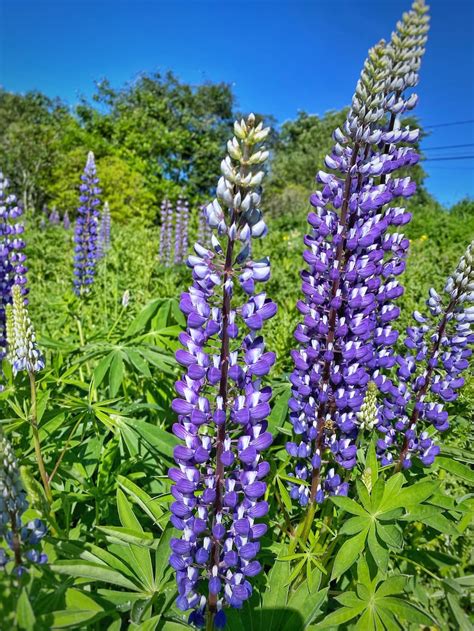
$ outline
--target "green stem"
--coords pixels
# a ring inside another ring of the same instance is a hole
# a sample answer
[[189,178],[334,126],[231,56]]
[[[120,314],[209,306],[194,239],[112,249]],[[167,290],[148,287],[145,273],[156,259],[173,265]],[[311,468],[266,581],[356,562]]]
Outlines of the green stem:
[[296,549],[299,542],[302,548],[307,540],[313,523],[316,510],[317,506],[317,502],[311,502],[306,513],[304,521],[300,523],[296,530],[296,534],[295,535],[290,543],[289,550],[289,554],[292,554]]
[[30,382],[31,400],[31,407],[30,424],[32,429],[34,445],[38,467],[47,499],[51,506],[53,499],[46,471],[42,454],[37,421],[37,407],[36,384],[35,376],[34,372],[30,371],[28,373]]
[[[82,349],[85,345],[85,340],[80,316],[75,315],[77,316],[75,317],[78,331],[80,344],[80,345]],[[81,381],[84,381],[84,376],[83,372],[82,367],[83,366],[79,365],[79,373]]]
[[206,631],[214,631],[214,613],[209,608],[207,612],[206,627]]

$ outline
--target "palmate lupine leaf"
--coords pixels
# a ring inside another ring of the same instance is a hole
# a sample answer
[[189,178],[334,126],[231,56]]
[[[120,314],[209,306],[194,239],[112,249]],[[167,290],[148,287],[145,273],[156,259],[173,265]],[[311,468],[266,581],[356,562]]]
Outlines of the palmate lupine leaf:
[[432,625],[434,620],[415,606],[407,602],[405,592],[409,577],[402,575],[394,575],[383,581],[379,575],[371,580],[369,568],[365,559],[361,558],[358,564],[356,591],[345,591],[334,599],[343,606],[330,613],[315,625],[310,627],[311,630],[318,631],[329,628],[337,628],[347,622],[353,621],[358,618],[357,622],[353,628],[359,631],[379,631],[379,629],[398,631],[406,626],[401,620],[420,625]]
[[402,474],[396,474],[385,483],[381,477],[377,480],[370,493],[363,483],[358,480],[357,487],[360,503],[347,497],[334,496],[330,498],[334,505],[353,516],[347,519],[339,532],[351,536],[339,549],[335,558],[332,573],[332,579],[338,578],[353,565],[362,551],[368,546],[372,556],[383,571],[387,568],[389,550],[399,550],[402,544],[402,536],[400,527],[394,519],[401,518],[403,514],[409,515],[413,507],[417,507],[434,494],[440,485],[436,482],[422,481],[403,489],[405,479]]

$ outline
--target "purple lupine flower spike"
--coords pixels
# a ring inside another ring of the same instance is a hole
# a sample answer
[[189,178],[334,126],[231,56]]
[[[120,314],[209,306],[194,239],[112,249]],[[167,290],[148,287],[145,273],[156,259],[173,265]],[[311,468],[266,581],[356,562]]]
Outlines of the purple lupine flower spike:
[[81,177],[82,183],[80,187],[80,200],[81,204],[78,209],[78,214],[76,222],[74,240],[75,244],[74,269],[74,291],[79,296],[84,296],[90,291],[90,287],[94,280],[98,255],[97,251],[98,229],[100,218],[99,208],[100,204],[99,194],[101,190],[98,186],[99,180],[96,174],[96,166],[93,152],[89,152],[84,172]]
[[173,228],[174,220],[174,216],[173,207],[169,200],[167,200],[166,215],[166,229],[165,236],[164,259],[164,263],[167,268],[171,265],[172,255],[171,251],[172,245]]
[[448,413],[445,408],[445,403],[454,401],[458,397],[457,390],[465,383],[461,373],[468,368],[468,360],[472,353],[470,346],[474,343],[474,333],[472,325],[474,319],[474,240],[467,249],[453,275],[448,280],[441,296],[432,288],[426,303],[429,313],[425,315],[415,311],[413,325],[407,328],[404,343],[406,352],[397,356],[398,372],[398,385],[390,388],[382,408],[378,428],[381,436],[377,443],[377,450],[383,465],[390,465],[398,458],[397,469],[410,467],[414,456],[418,457],[425,466],[431,465],[440,450],[428,429],[432,426],[441,433],[449,428]]
[[28,507],[26,496],[21,480],[17,461],[12,447],[6,437],[0,432],[0,543],[3,537],[9,548],[0,547],[0,569],[4,571],[8,564],[12,561],[13,565],[11,573],[17,577],[27,572],[31,564],[43,564],[47,562],[47,556],[42,551],[39,545],[41,540],[47,533],[45,524],[39,519],[32,520],[25,524],[22,518]]
[[161,264],[165,263],[165,246],[167,227],[167,200],[163,200],[161,204],[160,211],[160,232],[159,249],[159,253],[158,257]]
[[111,223],[111,217],[109,205],[106,200],[101,215],[99,233],[97,244],[97,252],[98,258],[103,258],[106,254],[110,247],[111,243],[110,239]]
[[26,281],[27,268],[25,264],[26,258],[24,251],[25,243],[22,237],[24,230],[24,225],[18,221],[23,211],[17,200],[16,196],[8,192],[9,183],[0,170],[0,293],[0,359],[5,358],[6,348],[6,306],[12,302],[12,286],[17,283],[21,288],[21,293],[25,297],[28,292]]
[[[271,389],[261,383],[275,361],[274,353],[266,351],[261,331],[264,322],[275,314],[276,306],[264,293],[256,290],[256,283],[268,280],[270,273],[269,259],[254,261],[248,259],[249,239],[261,237],[267,232],[260,209],[260,185],[264,174],[259,168],[269,155],[260,145],[269,133],[251,114],[247,120],[234,123],[235,136],[228,144],[228,156],[222,161],[216,199],[206,209],[207,222],[214,232],[211,249],[197,243],[187,263],[193,269],[193,286],[181,296],[180,306],[187,319],[187,330],[179,335],[183,348],[177,352],[176,359],[187,371],[176,384],[177,397],[171,407],[179,415],[172,431],[183,441],[173,452],[177,466],[168,472],[173,482],[172,524],[183,533],[180,538],[172,539],[170,563],[176,571],[179,594],[177,604],[181,610],[193,609],[189,621],[202,627],[206,617],[219,629],[225,625],[224,604],[240,608],[252,593],[250,579],[262,569],[256,558],[266,526],[258,521],[267,513],[265,477],[270,467],[262,458],[262,452],[270,445],[272,438],[267,429]],[[235,305],[234,286],[237,282],[248,297],[243,304]]]
[[181,258],[183,262],[187,259],[189,243],[188,245],[189,213],[189,204],[186,198],[183,202],[181,213]]
[[176,206],[175,221],[175,232],[174,261],[175,264],[179,264],[183,262],[182,242],[183,222],[183,214],[184,206],[182,198],[178,198]]
[[67,209],[64,213],[63,218],[63,226],[65,230],[69,230],[71,226],[71,223]]
[[209,246],[211,241],[211,229],[207,223],[206,216],[206,205],[204,205],[199,208],[198,223],[197,242],[205,246]]
[[57,210],[56,206],[54,206],[49,216],[49,223],[53,225],[58,225],[60,222],[60,216],[58,211]]
[[386,116],[392,113],[387,95],[394,90],[391,72],[394,52],[382,42],[369,52],[345,125],[334,133],[335,145],[324,164],[336,174],[319,171],[317,178],[323,188],[310,197],[315,210],[307,218],[314,232],[306,237],[304,259],[310,268],[301,272],[304,298],[297,306],[304,318],[294,334],[301,347],[292,353],[296,368],[291,376],[292,396],[288,405],[296,439],[287,444],[287,450],[297,461],[294,475],[302,481],[291,486],[291,496],[303,505],[322,502],[327,495],[348,493],[345,473],[356,465],[356,440],[360,423],[359,416],[370,380],[384,393],[389,385],[382,372],[395,364],[392,347],[399,335],[392,325],[400,313],[394,302],[404,291],[396,279],[404,270],[408,239],[390,229],[407,223],[411,217],[402,207],[388,205],[397,197],[409,197],[416,187],[409,177],[393,178],[395,170],[417,163],[418,156],[410,146],[418,137],[418,131],[399,127],[397,119],[386,127]]

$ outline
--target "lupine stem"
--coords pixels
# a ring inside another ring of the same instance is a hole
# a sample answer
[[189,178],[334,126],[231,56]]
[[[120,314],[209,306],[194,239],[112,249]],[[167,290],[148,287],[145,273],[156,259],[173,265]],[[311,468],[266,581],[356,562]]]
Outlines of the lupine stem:
[[50,505],[53,501],[53,499],[42,454],[39,434],[37,420],[37,398],[35,373],[31,371],[28,372],[30,382],[31,400],[31,405],[30,424],[32,429],[34,445],[38,467],[47,499]]

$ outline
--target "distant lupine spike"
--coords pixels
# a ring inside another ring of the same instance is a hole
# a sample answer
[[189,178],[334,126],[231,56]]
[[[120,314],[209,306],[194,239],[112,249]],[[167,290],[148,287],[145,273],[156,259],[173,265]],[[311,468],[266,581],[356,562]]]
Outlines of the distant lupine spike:
[[174,249],[174,263],[179,264],[183,262],[182,242],[183,220],[183,202],[182,198],[178,198],[176,205],[175,220],[175,232],[174,236],[175,240]]
[[[256,558],[260,547],[259,539],[266,531],[266,525],[257,521],[267,513],[268,505],[263,499],[266,489],[264,479],[270,467],[262,458],[262,453],[272,441],[267,422],[271,389],[261,383],[275,361],[274,353],[266,352],[261,330],[264,322],[275,314],[276,306],[264,292],[256,292],[255,283],[267,281],[270,275],[269,259],[248,260],[249,240],[266,234],[266,226],[260,210],[260,187],[264,174],[260,167],[269,154],[261,145],[270,131],[251,116],[234,124],[235,136],[228,144],[228,155],[221,163],[222,176],[218,182],[216,199],[206,209],[207,222],[215,232],[210,250],[199,243],[194,246],[196,254],[189,257],[188,264],[193,269],[193,286],[181,296],[180,306],[187,319],[187,330],[179,335],[184,348],[176,353],[176,359],[187,371],[175,385],[179,397],[172,402],[172,409],[179,415],[172,431],[184,442],[175,448],[174,455],[177,466],[168,472],[173,482],[172,524],[182,533],[180,538],[172,538],[170,563],[177,573],[178,593],[177,606],[183,610],[193,609],[189,621],[201,627],[206,619],[218,629],[225,626],[224,604],[239,608],[251,596],[252,589],[249,579],[260,572],[261,567]],[[235,304],[234,289],[247,296],[239,306]]]
[[107,253],[110,248],[111,244],[110,236],[111,232],[111,217],[109,205],[107,201],[104,204],[101,216],[100,222],[99,235],[97,244],[97,248],[98,258],[103,258]]
[[406,349],[405,353],[397,357],[398,371],[398,385],[391,384],[383,407],[378,429],[382,436],[377,442],[378,453],[384,465],[392,464],[398,457],[397,468],[410,468],[413,456],[417,456],[425,466],[431,465],[440,450],[432,435],[431,427],[440,432],[447,430],[449,426],[448,413],[443,404],[456,400],[457,391],[465,383],[461,373],[468,368],[468,359],[473,351],[469,348],[474,342],[473,322],[474,314],[474,242],[472,242],[460,262],[454,274],[448,279],[442,296],[431,288],[427,302],[429,314],[425,316],[418,312],[413,313],[414,325],[407,328],[404,342]]
[[188,254],[189,242],[189,205],[188,201],[184,198],[181,213],[181,256],[182,262],[186,260]]
[[304,259],[310,268],[302,273],[304,299],[297,305],[304,318],[294,334],[301,347],[292,353],[296,368],[291,376],[292,396],[288,405],[296,439],[287,444],[287,451],[297,460],[295,475],[300,481],[291,486],[291,496],[303,505],[322,502],[327,495],[348,494],[348,485],[345,473],[356,465],[356,445],[361,411],[369,382],[374,381],[377,388],[385,393],[387,384],[382,372],[395,364],[393,346],[399,334],[392,326],[400,312],[394,301],[404,292],[396,277],[404,271],[408,240],[390,229],[407,223],[411,217],[403,208],[388,205],[397,197],[410,197],[416,186],[409,178],[393,178],[395,170],[417,163],[419,157],[409,145],[418,139],[418,130],[400,129],[395,120],[396,133],[387,126],[387,119],[392,113],[387,95],[393,90],[392,59],[382,41],[370,51],[353,97],[351,110],[343,127],[334,132],[335,145],[324,163],[338,174],[319,172],[317,178],[324,188],[311,196],[311,204],[317,209],[307,217],[314,231],[305,237]]
[[166,229],[165,234],[164,257],[164,263],[167,268],[171,265],[172,257],[172,242],[174,222],[174,216],[173,207],[169,200],[167,200],[166,204]]
[[204,205],[199,208],[198,223],[197,242],[205,247],[209,247],[211,243],[211,230],[207,222],[206,217],[206,205]]
[[65,230],[69,230],[71,226],[71,222],[69,216],[68,211],[66,210],[63,216],[63,226]]
[[90,287],[94,280],[98,255],[97,249],[98,231],[100,216],[99,210],[100,202],[99,196],[101,190],[98,186],[99,180],[96,174],[96,166],[93,152],[89,152],[84,172],[81,177],[82,183],[80,187],[80,204],[75,229],[74,284],[75,293],[79,296],[83,296],[90,292]]
[[5,569],[12,562],[12,575],[21,576],[31,564],[43,564],[47,562],[47,557],[41,550],[39,546],[41,539],[46,535],[46,528],[42,521],[38,519],[33,520],[24,525],[22,521],[22,516],[28,507],[26,496],[19,473],[18,464],[11,445],[4,435],[0,431],[0,539],[4,538],[11,552],[7,552],[4,548],[0,548],[0,569]]
[[167,200],[163,200],[161,204],[160,211],[160,229],[159,252],[159,261],[164,264],[165,262],[165,256],[167,228],[167,210],[168,212],[167,204]]
[[7,305],[6,323],[7,337],[7,357],[13,368],[15,374],[22,370],[31,373],[38,372],[44,368],[44,359],[37,345],[35,331],[29,316],[28,310],[21,292],[21,288],[15,284],[12,289],[12,304]]
[[23,251],[25,243],[22,237],[24,230],[23,224],[18,221],[23,212],[21,207],[17,202],[15,195],[8,193],[8,181],[0,170],[0,293],[0,360],[5,356],[6,340],[5,320],[6,316],[6,305],[11,303],[11,291],[14,284],[18,284],[21,288],[23,296],[27,296],[26,279],[27,268],[25,264],[26,256]]
[[50,224],[54,225],[58,225],[60,222],[60,217],[59,213],[56,208],[56,206],[54,206],[50,214],[48,219]]

